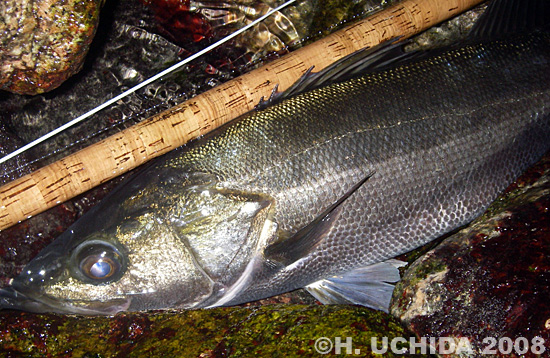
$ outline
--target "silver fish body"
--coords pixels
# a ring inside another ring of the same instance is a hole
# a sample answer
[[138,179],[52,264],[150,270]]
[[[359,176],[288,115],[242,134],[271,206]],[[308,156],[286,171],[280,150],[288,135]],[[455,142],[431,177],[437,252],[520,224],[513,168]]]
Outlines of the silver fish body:
[[252,112],[196,142],[179,149],[149,166],[90,212],[35,259],[0,297],[1,305],[30,310],[87,313],[112,313],[122,310],[207,307],[236,304],[275,295],[369,267],[417,247],[472,220],[484,210],[508,184],[550,149],[550,33],[543,31],[441,51],[339,83],[302,93],[260,111]]
[[[273,220],[286,236],[291,236],[315,219],[344,193],[364,178],[368,179],[333,211],[328,224],[313,229],[315,237],[322,236],[315,247],[303,257],[294,257],[283,267],[269,263],[260,270],[256,268],[249,279],[252,283],[218,302],[236,304],[277,294],[308,285],[322,278],[341,275],[354,269],[386,260],[413,249],[470,221],[477,216],[522,172],[550,149],[550,36],[541,35],[535,38],[463,47],[417,62],[305,94],[256,117],[271,116],[282,119],[280,126],[267,131],[263,129],[241,139],[244,144],[264,134],[268,139],[254,145],[255,148],[271,148],[271,157],[262,151],[243,161],[265,163],[256,172],[242,167],[238,176],[248,180],[227,184],[244,191],[266,193],[275,198],[277,208]],[[301,111],[297,103],[322,103]],[[201,170],[212,170],[207,161],[201,159]],[[231,143],[223,152],[229,153],[236,143]],[[221,157],[219,152],[212,159]]]

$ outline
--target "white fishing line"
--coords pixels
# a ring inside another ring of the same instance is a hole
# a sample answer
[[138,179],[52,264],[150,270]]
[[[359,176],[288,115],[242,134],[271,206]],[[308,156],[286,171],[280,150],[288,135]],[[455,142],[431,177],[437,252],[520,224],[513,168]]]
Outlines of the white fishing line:
[[297,1],[298,0],[289,0],[278,7],[271,10],[251,23],[191,56],[164,70],[146,80],[127,90],[98,106],[61,126],[31,142],[0,159],[0,164],[5,162],[58,134],[111,105],[123,98],[133,93],[149,84],[174,71],[188,63],[230,40],[264,20],[268,17]]

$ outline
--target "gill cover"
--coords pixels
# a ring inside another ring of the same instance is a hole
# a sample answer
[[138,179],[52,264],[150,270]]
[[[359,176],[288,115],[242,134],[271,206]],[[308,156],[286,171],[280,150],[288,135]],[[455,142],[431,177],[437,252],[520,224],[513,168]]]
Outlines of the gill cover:
[[0,291],[0,304],[4,307],[40,312],[80,313],[85,314],[112,314],[121,310],[140,310],[170,308],[188,308],[204,305],[207,300],[217,300],[238,278],[257,249],[261,238],[266,235],[265,224],[270,213],[271,200],[261,195],[219,188],[213,175],[198,172],[186,173],[169,168],[153,166],[117,189],[38,255],[13,282],[11,287]]

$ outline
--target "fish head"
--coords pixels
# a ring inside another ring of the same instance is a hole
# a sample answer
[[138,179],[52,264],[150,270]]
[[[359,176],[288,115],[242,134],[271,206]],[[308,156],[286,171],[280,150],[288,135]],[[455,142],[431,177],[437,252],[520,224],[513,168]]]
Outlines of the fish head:
[[258,251],[262,235],[266,235],[266,224],[271,202],[256,195],[248,195],[220,188],[212,177],[207,175],[167,175],[163,173],[136,180],[104,200],[101,204],[85,215],[31,261],[9,286],[0,291],[0,307],[31,311],[85,314],[113,314],[119,311],[139,311],[151,309],[204,307],[218,300],[237,281]]

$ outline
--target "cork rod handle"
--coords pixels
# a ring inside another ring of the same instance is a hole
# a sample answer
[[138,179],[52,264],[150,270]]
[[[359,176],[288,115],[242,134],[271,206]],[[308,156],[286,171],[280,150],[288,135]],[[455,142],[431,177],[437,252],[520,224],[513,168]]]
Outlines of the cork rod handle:
[[293,84],[311,65],[318,71],[339,59],[362,48],[369,47],[397,36],[409,37],[462,12],[482,2],[482,0],[405,0],[376,14],[246,74],[216,87],[164,112],[23,177],[0,187],[0,230],[6,228],[56,205],[111,179],[216,128],[225,123],[253,109],[262,96],[267,97],[276,83],[281,91]]

